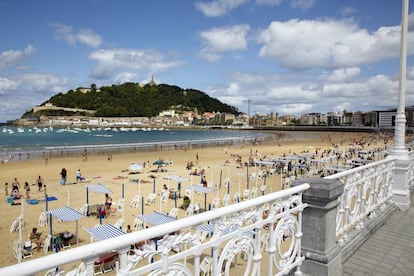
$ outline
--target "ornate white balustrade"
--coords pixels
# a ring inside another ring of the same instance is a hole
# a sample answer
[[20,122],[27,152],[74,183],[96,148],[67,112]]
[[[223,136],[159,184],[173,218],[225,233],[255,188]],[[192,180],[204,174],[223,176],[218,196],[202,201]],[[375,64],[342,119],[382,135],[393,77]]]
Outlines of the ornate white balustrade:
[[[76,264],[82,262],[86,265],[86,275],[94,275],[94,261],[99,255],[112,250],[117,250],[119,254],[119,262],[116,269],[117,275],[200,275],[209,270],[212,275],[233,275],[237,273],[244,275],[284,275],[296,268],[296,275],[301,275],[300,266],[305,258],[301,256],[302,213],[307,204],[302,202],[302,193],[309,188],[309,184],[303,184],[298,186],[200,214],[114,238],[93,243],[0,269],[0,275],[30,275],[67,264]],[[147,245],[136,251],[134,255],[128,255],[130,245],[143,241],[155,239],[161,237],[154,246]],[[201,232],[207,231],[208,237]]]
[[354,229],[360,229],[364,227],[364,220],[368,218],[374,218],[376,210],[385,204],[391,198],[394,178],[394,166],[395,158],[387,158],[387,159],[349,170],[326,177],[326,179],[335,179],[340,181],[344,186],[344,192],[339,198],[339,203],[337,211],[336,224],[336,235],[339,245],[343,245],[347,241],[349,232]]
[[408,171],[408,176],[409,186],[411,189],[414,188],[414,151],[410,151],[409,154],[410,159]]

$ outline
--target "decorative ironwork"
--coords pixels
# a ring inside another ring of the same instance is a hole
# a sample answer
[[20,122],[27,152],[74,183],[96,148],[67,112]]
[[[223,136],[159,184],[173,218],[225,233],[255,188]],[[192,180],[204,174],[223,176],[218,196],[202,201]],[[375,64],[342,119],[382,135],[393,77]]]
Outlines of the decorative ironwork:
[[337,179],[344,184],[344,191],[339,200],[336,222],[336,233],[338,242],[341,246],[348,241],[348,233],[354,229],[358,230],[364,227],[364,221],[375,216],[376,211],[388,201],[392,195],[392,188],[394,177],[394,159],[387,159],[356,168],[340,173],[326,177],[328,179]]

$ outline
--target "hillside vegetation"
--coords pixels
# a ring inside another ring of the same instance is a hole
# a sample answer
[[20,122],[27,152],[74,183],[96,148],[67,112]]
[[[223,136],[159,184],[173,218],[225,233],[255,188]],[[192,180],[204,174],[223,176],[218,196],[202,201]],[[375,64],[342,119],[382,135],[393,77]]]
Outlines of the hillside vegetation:
[[[217,112],[237,114],[239,113],[235,107],[225,104],[201,91],[190,89],[183,89],[177,86],[166,85],[166,84],[140,86],[138,83],[125,83],[120,85],[104,86],[98,89],[92,84],[89,92],[82,91],[82,89],[70,90],[66,93],[60,93],[53,96],[42,104],[51,103],[55,106],[93,110],[97,110],[95,116],[102,117],[149,117],[156,116],[162,111],[174,109],[178,112],[187,111],[197,111],[200,115],[204,112]],[[39,115],[70,115],[67,111],[59,110],[41,110]],[[83,115],[81,114],[72,114],[75,115]]]

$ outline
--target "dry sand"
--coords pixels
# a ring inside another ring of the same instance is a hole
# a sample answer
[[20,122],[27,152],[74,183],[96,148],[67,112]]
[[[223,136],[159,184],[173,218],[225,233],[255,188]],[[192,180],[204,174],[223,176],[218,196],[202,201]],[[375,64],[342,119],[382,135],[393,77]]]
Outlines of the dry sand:
[[[86,203],[86,192],[85,185],[101,183],[113,191],[111,195],[115,202],[121,198],[123,183],[125,195],[125,228],[127,224],[133,224],[134,215],[141,214],[141,208],[130,208],[131,199],[138,193],[139,188],[137,183],[130,180],[141,179],[141,196],[145,197],[153,190],[153,180],[150,175],[156,176],[156,192],[158,196],[164,183],[177,190],[177,183],[173,181],[169,182],[161,177],[167,174],[180,176],[190,180],[182,183],[182,191],[191,183],[196,184],[200,183],[200,176],[190,177],[189,172],[186,168],[187,161],[191,161],[199,168],[205,168],[207,180],[215,185],[219,182],[221,170],[223,180],[228,176],[231,180],[231,195],[238,190],[239,181],[243,190],[246,184],[246,176],[239,176],[246,173],[245,169],[237,168],[233,156],[237,154],[241,155],[243,160],[247,160],[251,154],[257,152],[263,156],[281,157],[284,153],[287,155],[317,149],[331,149],[333,144],[348,146],[359,140],[369,140],[378,136],[374,134],[360,133],[315,133],[314,137],[307,137],[303,139],[289,139],[287,134],[280,136],[277,141],[270,141],[256,145],[247,144],[223,147],[213,147],[184,150],[168,150],[153,152],[112,153],[112,161],[108,161],[107,155],[89,155],[86,162],[81,156],[69,158],[50,158],[47,163],[43,160],[15,161],[0,165],[0,181],[2,185],[8,181],[10,193],[12,180],[17,176],[22,190],[26,180],[31,184],[31,199],[44,199],[44,191],[39,192],[35,181],[38,175],[42,176],[46,183],[48,196],[56,196],[58,200],[49,202],[48,209],[54,209],[68,205],[73,208],[78,209]],[[14,240],[19,238],[19,232],[9,233],[11,223],[21,214],[22,209],[20,205],[13,206],[7,203],[4,191],[2,195],[2,214],[0,220],[0,234],[1,240],[0,249],[4,256],[0,260],[0,267],[17,263],[12,250]],[[23,241],[27,240],[32,227],[37,227],[44,237],[49,233],[49,226],[43,227],[38,227],[38,221],[41,211],[46,209],[45,201],[40,201],[39,204],[24,204],[24,228],[22,233]],[[96,217],[88,217],[79,221],[79,233],[80,244],[85,244],[89,242],[89,234],[81,227],[92,227],[100,222]],[[76,172],[79,168],[87,181],[71,185],[60,185],[60,172],[62,168],[66,168],[68,172],[68,182],[76,182]],[[168,212],[174,205],[174,200],[170,199],[167,203],[160,206],[158,199],[155,205],[151,206],[146,205],[144,209],[146,214],[161,208],[163,212]],[[57,223],[54,219],[53,232],[57,233],[67,230],[75,233],[76,227],[74,222]],[[267,188],[266,193],[279,190],[281,178],[278,174],[267,178]],[[141,174],[128,174],[127,170],[131,162],[143,163],[149,161],[151,165],[147,168],[142,169]],[[166,160],[172,160],[173,164],[166,166],[167,173],[152,173],[157,166],[151,164],[159,158]],[[89,192],[89,204],[104,203],[105,195]],[[114,223],[120,218],[122,214],[114,214],[105,219],[103,223]],[[204,196],[195,194],[194,200],[204,206]],[[207,206],[217,194],[211,192],[207,197]],[[44,256],[43,250],[34,252],[34,258]],[[226,192],[226,188],[220,189],[220,200]],[[374,147],[382,147],[382,137]],[[228,166],[222,166],[226,159],[230,162]],[[184,216],[184,211],[180,209],[179,218]],[[181,207],[183,199],[179,199],[177,203]],[[195,161],[197,153],[199,157],[199,162]],[[250,185],[255,185],[254,181],[250,181]],[[260,179],[258,185],[263,184]]]

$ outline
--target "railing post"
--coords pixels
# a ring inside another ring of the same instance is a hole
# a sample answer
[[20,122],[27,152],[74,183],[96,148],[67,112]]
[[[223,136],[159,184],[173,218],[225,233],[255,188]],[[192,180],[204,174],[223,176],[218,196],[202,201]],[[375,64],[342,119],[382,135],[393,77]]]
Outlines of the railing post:
[[305,183],[310,183],[310,188],[303,193],[303,202],[308,203],[308,207],[304,209],[302,219],[302,252],[305,257],[305,260],[300,268],[304,274],[323,276],[342,276],[342,252],[340,247],[336,241],[336,219],[338,203],[338,198],[343,192],[343,184],[337,180],[333,180],[318,178],[306,178],[294,182],[292,186],[296,186]]
[[407,151],[400,152],[392,152],[390,156],[396,156],[394,171],[394,178],[392,190],[393,194],[392,196],[392,200],[401,210],[406,210],[410,208],[410,196],[409,177],[410,157]]

